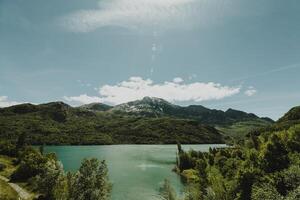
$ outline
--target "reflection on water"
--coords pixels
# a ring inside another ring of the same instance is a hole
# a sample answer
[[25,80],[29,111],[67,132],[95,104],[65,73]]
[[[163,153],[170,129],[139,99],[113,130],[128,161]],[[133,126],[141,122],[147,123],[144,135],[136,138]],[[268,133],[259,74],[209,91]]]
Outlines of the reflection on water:
[[[184,187],[180,180],[180,177],[171,171],[175,164],[177,145],[104,145],[102,146],[47,146],[45,149],[46,152],[53,152],[57,153],[58,157],[64,165],[65,170],[72,171],[76,170],[79,168],[81,160],[85,158],[89,158],[93,157],[106,160],[109,168],[110,179],[113,184],[112,200],[153,200],[157,199],[157,194],[160,186],[165,178],[169,178],[173,186],[179,194],[183,192]],[[211,147],[221,147],[225,145],[182,145],[185,150],[193,149],[203,151],[207,151]]]

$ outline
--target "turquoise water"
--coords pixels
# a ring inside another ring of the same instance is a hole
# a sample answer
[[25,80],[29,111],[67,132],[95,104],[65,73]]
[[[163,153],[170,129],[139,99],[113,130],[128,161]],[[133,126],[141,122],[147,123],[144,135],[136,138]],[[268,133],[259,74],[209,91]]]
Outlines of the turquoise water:
[[[179,175],[171,171],[175,164],[177,147],[176,145],[104,145],[102,146],[49,146],[45,147],[45,152],[55,152],[58,156],[59,160],[63,163],[65,171],[73,171],[78,169],[82,160],[85,158],[90,158],[94,157],[102,160],[105,159],[108,166],[110,179],[113,184],[112,200],[156,200],[160,186],[165,178],[169,179],[179,195],[183,192],[185,186],[181,183]],[[203,151],[208,151],[209,147],[222,147],[226,145],[182,145],[185,150],[192,149]]]

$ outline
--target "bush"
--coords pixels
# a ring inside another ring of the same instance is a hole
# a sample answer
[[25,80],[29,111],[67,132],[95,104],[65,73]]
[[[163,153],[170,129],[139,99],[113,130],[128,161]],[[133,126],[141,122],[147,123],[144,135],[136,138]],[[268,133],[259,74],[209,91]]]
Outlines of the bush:
[[20,165],[17,169],[12,175],[11,178],[13,181],[22,180],[26,180],[39,174],[41,174],[43,173],[45,169],[45,165],[48,159],[40,154],[38,151],[32,148],[26,148],[20,155],[19,161],[20,159]]
[[86,199],[108,200],[110,199],[111,185],[108,178],[108,170],[105,161],[100,162],[96,159],[85,159],[82,163],[80,168],[78,172],[74,174],[68,174],[69,199],[72,200],[88,200]]
[[5,169],[7,166],[5,164],[1,163],[0,164],[0,171],[6,170]]
[[258,185],[254,186],[252,191],[251,198],[253,200],[283,200],[283,198],[278,192],[275,187],[269,184],[264,184],[262,185]]

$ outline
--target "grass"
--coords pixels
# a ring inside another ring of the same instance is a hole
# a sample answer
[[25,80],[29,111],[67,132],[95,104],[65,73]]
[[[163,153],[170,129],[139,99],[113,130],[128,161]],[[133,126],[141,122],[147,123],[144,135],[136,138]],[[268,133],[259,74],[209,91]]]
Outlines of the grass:
[[0,171],[0,175],[4,176],[5,177],[9,178],[12,173],[16,170],[16,166],[13,165],[13,158],[7,156],[1,155],[0,156],[0,163],[5,165],[6,166],[4,170],[2,171]]
[[267,123],[263,121],[259,120],[251,120],[253,121],[238,122],[231,125],[230,126],[216,127],[218,130],[222,132],[227,136],[231,137],[235,139],[241,139],[245,137],[250,131],[261,128],[266,127]]
[[[4,170],[2,171],[0,171],[0,175],[5,177],[9,179],[11,175],[16,169],[19,166],[15,166],[13,163],[14,158],[3,155],[0,155],[0,164],[4,164],[6,166]],[[17,193],[5,182],[0,179],[1,183],[0,184],[0,200],[13,200],[17,199]],[[29,184],[25,182],[18,182],[17,184],[28,191],[28,192],[32,194],[32,196],[35,196],[35,194]]]
[[0,179],[0,200],[14,200],[18,199],[18,194],[4,181]]

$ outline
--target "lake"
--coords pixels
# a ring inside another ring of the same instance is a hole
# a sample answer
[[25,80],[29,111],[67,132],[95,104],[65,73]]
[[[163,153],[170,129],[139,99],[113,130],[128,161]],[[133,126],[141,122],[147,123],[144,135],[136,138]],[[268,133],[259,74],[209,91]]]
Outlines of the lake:
[[[167,178],[171,181],[172,185],[178,194],[182,194],[184,187],[180,180],[180,178],[176,173],[172,172],[176,159],[177,145],[104,145],[100,146],[96,146],[45,146],[45,152],[55,152],[67,171],[73,171],[78,169],[82,160],[85,158],[90,158],[94,157],[101,160],[105,159],[109,169],[109,175],[110,179],[113,184],[112,200],[156,200],[159,189],[165,178]],[[183,149],[187,150],[192,149],[202,151],[208,151],[209,147],[225,147],[226,145],[219,144],[211,145],[200,144],[202,145],[182,145]]]

